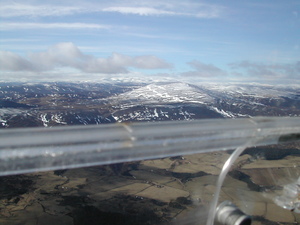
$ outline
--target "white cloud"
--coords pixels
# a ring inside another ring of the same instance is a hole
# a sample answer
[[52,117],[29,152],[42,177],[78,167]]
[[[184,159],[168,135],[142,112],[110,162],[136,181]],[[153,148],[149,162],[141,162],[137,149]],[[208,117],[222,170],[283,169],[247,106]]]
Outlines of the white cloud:
[[1,70],[16,71],[30,71],[35,70],[34,66],[31,62],[12,52],[4,51],[0,51],[0,68]]
[[35,5],[19,3],[11,3],[11,2],[7,4],[1,4],[0,7],[0,16],[3,17],[7,18],[25,16],[35,17],[40,16],[61,16],[74,14],[79,13],[81,13],[85,11],[85,9],[79,7],[75,7],[56,5],[41,5],[35,4]]
[[105,12],[116,12],[124,14],[135,14],[143,16],[156,15],[178,15],[179,13],[169,11],[146,7],[109,7],[102,10]]
[[24,29],[109,29],[110,27],[106,25],[95,24],[91,23],[15,23],[9,22],[7,23],[0,23],[0,30],[12,30],[19,29],[17,30]]
[[60,43],[49,48],[47,51],[34,53],[30,53],[27,58],[22,57],[14,53],[8,52],[1,52],[0,57],[1,64],[0,69],[8,71],[50,71],[61,68],[69,68],[76,69],[82,72],[91,73],[103,73],[108,74],[127,73],[129,67],[144,69],[162,69],[169,68],[172,66],[163,60],[151,55],[147,56],[130,56],[117,53],[113,53],[109,58],[97,58],[91,55],[84,54],[72,43]]
[[198,77],[215,77],[226,76],[227,74],[225,71],[211,64],[206,64],[196,60],[188,62],[189,65],[195,69],[195,70],[183,73],[182,74],[183,76]]
[[133,58],[132,61],[132,66],[138,68],[145,69],[149,69],[166,68],[171,68],[172,66],[164,61],[154,56],[150,55],[146,55],[142,56],[138,56]]
[[298,61],[294,63],[277,63],[275,64],[259,63],[247,61],[241,61],[243,62],[239,62],[230,64],[231,68],[237,75],[261,78],[274,79],[283,79],[287,78],[292,79],[299,79],[300,71],[300,61]]
[[134,14],[142,16],[184,16],[200,18],[218,18],[223,16],[226,9],[224,6],[196,1],[175,1],[163,0],[157,1],[153,0],[153,1],[128,1],[123,5],[121,1],[113,6],[107,7],[103,9],[103,11],[110,12],[116,12],[124,14]]
[[166,0],[156,1],[140,1],[130,0],[125,2],[120,0],[112,1],[108,1],[95,2],[87,1],[79,3],[72,3],[73,6],[59,4],[54,2],[53,4],[48,3],[46,4],[35,3],[37,4],[15,3],[0,3],[0,17],[6,18],[21,17],[38,17],[61,16],[90,13],[113,12],[124,14],[133,14],[143,16],[188,16],[200,18],[217,18],[222,16],[225,10],[225,7],[218,5],[206,3],[201,3],[197,1],[170,1]]
[[108,7],[103,9],[104,12],[115,12],[123,14],[133,14],[143,16],[184,16],[200,18],[217,18],[222,16],[225,9],[224,7],[216,5],[191,2],[189,3],[173,2],[173,4],[165,4],[162,2],[151,2],[153,3],[143,5],[139,4],[139,5],[132,4],[132,6],[122,6]]

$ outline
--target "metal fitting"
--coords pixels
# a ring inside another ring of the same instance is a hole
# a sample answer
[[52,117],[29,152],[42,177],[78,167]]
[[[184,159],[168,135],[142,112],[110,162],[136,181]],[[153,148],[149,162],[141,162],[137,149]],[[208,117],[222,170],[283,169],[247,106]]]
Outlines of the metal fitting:
[[217,221],[221,224],[226,225],[251,225],[252,222],[251,217],[242,212],[241,210],[237,208],[238,207],[229,201],[224,201],[217,207],[216,212],[216,217],[215,215],[216,221]]

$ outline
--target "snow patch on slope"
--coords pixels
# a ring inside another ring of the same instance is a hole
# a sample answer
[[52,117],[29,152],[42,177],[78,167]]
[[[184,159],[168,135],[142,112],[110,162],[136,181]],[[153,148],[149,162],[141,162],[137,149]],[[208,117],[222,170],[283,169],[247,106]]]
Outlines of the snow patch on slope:
[[211,106],[210,109],[211,109],[222,115],[226,118],[235,118],[236,117],[233,113],[222,110],[224,109],[219,109],[216,107]]
[[155,84],[150,84],[140,88],[121,94],[116,97],[112,97],[112,100],[115,101],[123,102],[125,105],[130,106],[142,104],[148,104],[171,103],[193,103],[204,104],[205,102],[209,102],[213,101],[213,98],[197,89],[187,84],[183,83],[153,83]]

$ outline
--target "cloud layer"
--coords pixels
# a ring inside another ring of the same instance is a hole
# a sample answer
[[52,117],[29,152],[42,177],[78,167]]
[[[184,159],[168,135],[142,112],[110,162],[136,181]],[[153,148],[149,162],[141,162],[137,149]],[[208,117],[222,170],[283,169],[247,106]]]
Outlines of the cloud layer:
[[133,14],[143,16],[184,16],[202,18],[217,18],[222,15],[223,7],[218,6],[214,5],[204,4],[192,4],[190,5],[177,3],[171,6],[165,7],[160,5],[158,6],[154,5],[151,7],[139,7],[141,6],[129,7],[126,6],[110,7],[105,8],[101,11],[106,12],[114,12],[124,14]]
[[181,74],[184,76],[195,77],[202,77],[206,78],[213,77],[218,77],[222,76],[223,77],[227,75],[227,73],[223,70],[211,64],[206,64],[196,60],[186,63],[191,66],[195,70],[187,72]]
[[99,58],[82,53],[73,43],[60,43],[51,47],[45,52],[30,53],[26,58],[12,52],[4,51],[0,51],[0,69],[7,71],[31,71],[29,72],[48,71],[54,70],[57,68],[71,68],[76,69],[82,72],[91,73],[103,73],[107,74],[126,73],[128,72],[128,68],[131,67],[142,69],[162,69],[169,68],[172,66],[163,60],[151,55],[137,56],[129,56],[117,53],[113,53],[109,58]]
[[259,63],[247,61],[241,61],[243,62],[239,62],[230,64],[231,69],[233,70],[236,75],[240,76],[257,77],[265,79],[282,79],[286,78],[291,79],[299,79],[300,73],[300,61],[298,61],[294,63],[278,63],[274,64],[270,63],[271,64],[263,63]]
[[286,83],[291,81],[292,79],[294,83],[299,83],[300,69],[300,60],[293,63],[260,63],[248,61],[236,62],[228,64],[230,70],[226,71],[212,64],[207,64],[196,60],[186,63],[190,66],[195,69],[190,71],[181,73],[181,76],[192,79],[194,78],[198,79],[213,80],[220,80],[243,81],[265,82],[278,83]]
[[111,27],[110,26],[98,24],[90,23],[35,23],[9,22],[5,22],[0,24],[0,30],[9,30],[38,29],[108,29]]
[[119,0],[111,1],[101,1],[101,3],[93,2],[87,2],[84,4],[79,5],[75,3],[71,6],[59,4],[40,4],[39,2],[35,4],[17,3],[12,4],[10,3],[2,3],[0,6],[0,17],[7,18],[20,17],[24,16],[31,17],[63,16],[88,13],[111,12],[125,14],[133,14],[143,16],[186,16],[202,18],[220,18],[224,11],[224,7],[217,5],[205,3],[201,3],[197,1],[183,1],[185,2],[164,0],[158,1],[138,1],[130,0],[125,2]]

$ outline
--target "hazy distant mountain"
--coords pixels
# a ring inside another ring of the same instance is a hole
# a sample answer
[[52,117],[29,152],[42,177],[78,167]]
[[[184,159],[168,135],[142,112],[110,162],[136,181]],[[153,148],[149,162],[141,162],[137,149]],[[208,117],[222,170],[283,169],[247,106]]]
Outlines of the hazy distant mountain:
[[300,90],[296,88],[265,85],[256,85],[234,84],[227,85],[215,84],[205,84],[197,85],[180,82],[155,82],[151,83],[107,83],[103,84],[97,83],[52,83],[32,84],[0,83],[0,127],[15,127],[48,126],[83,124],[96,124],[129,121],[151,121],[174,120],[188,120],[204,118],[228,118],[259,116],[300,116]]

